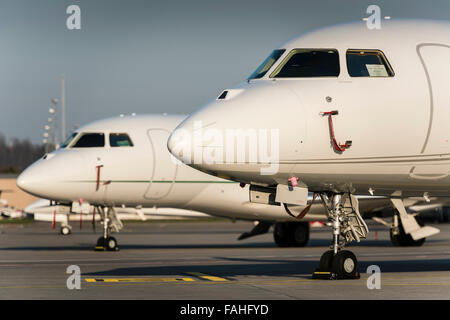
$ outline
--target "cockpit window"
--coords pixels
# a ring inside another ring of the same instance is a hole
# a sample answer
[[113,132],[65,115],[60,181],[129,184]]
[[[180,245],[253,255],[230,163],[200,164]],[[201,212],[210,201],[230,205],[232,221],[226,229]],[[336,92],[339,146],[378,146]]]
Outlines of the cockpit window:
[[277,49],[272,52],[264,61],[250,76],[247,80],[255,79],[259,79],[263,77],[267,72],[274,64],[286,50],[284,49]]
[[82,133],[81,136],[72,147],[73,148],[83,148],[100,147],[104,147],[105,145],[105,138],[103,133]]
[[74,132],[61,144],[60,148],[66,148],[73,140],[78,134],[78,132]]
[[110,146],[113,147],[131,147],[134,145],[133,144],[128,134],[124,133],[111,133],[109,136]]
[[285,59],[270,76],[272,78],[295,78],[318,77],[338,77],[340,73],[339,56],[338,51],[334,49],[296,49],[291,51]]
[[383,53],[379,50],[352,49],[348,50],[346,55],[348,72],[351,77],[393,77],[394,73],[388,61]]

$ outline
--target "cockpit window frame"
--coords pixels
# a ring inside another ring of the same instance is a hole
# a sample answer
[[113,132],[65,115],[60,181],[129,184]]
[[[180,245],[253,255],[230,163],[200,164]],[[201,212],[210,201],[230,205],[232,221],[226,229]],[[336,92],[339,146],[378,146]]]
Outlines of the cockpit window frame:
[[[273,80],[296,79],[335,79],[340,77],[341,73],[341,63],[339,51],[337,48],[295,48],[290,50],[287,55],[283,59],[275,68],[269,76],[269,78]],[[339,72],[336,76],[325,76],[303,77],[283,77],[277,78],[277,76],[282,69],[289,61],[293,56],[302,51],[334,51],[337,55],[337,60],[338,64]]]
[[[350,78],[380,78],[382,79],[391,78],[395,77],[395,72],[386,55],[382,50],[378,49],[358,49],[350,48],[346,50],[345,55],[345,59],[347,68],[347,72]],[[388,76],[369,76],[371,75],[363,76],[359,76],[351,75],[349,68],[348,57],[349,51],[360,52],[367,52],[376,53],[380,54],[380,56],[384,63],[383,65],[387,68],[386,69]]]
[[[72,149],[80,149],[99,148],[106,148],[107,146],[106,132],[99,132],[87,131],[85,132],[79,132],[78,136],[74,140],[70,145],[69,148]],[[90,134],[94,134],[103,135],[104,140],[103,141],[103,146],[85,147],[76,147],[76,145],[83,136],[87,135]]]
[[70,134],[66,139],[60,146],[61,149],[67,149],[71,147],[72,144],[73,146],[74,141],[77,141],[78,139],[79,132],[74,132]]
[[[268,73],[280,60],[286,53],[287,49],[283,48],[279,48],[272,51],[270,54],[256,69],[247,79],[248,82],[255,80],[260,80],[264,78]],[[259,69],[262,69],[267,65],[268,65],[269,59],[274,58],[272,57],[276,56],[276,58],[265,71],[263,71]],[[258,69],[260,71],[257,73]]]

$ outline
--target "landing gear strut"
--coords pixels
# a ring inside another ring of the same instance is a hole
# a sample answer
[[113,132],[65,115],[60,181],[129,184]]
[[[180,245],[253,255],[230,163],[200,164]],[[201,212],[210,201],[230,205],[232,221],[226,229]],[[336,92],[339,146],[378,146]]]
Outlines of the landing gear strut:
[[[66,236],[66,235],[70,235],[72,231],[72,228],[69,223],[70,219],[70,213],[69,213],[67,214],[66,215],[66,220],[61,223],[60,234]],[[56,215],[56,210],[55,213]]]
[[333,242],[331,248],[322,255],[319,266],[313,274],[313,279],[359,279],[360,277],[356,256],[351,251],[343,250],[345,245],[353,241],[359,242],[361,238],[366,238],[369,230],[359,212],[359,206],[357,198],[349,193],[329,193],[331,194],[320,193],[322,202],[327,211],[329,221],[328,225],[332,226],[333,234]]
[[95,247],[95,251],[117,251],[119,250],[117,241],[114,237],[110,236],[110,232],[113,231],[118,232],[123,226],[120,220],[119,220],[113,207],[98,207],[98,211],[100,212],[102,218],[103,228],[103,236],[99,238]]

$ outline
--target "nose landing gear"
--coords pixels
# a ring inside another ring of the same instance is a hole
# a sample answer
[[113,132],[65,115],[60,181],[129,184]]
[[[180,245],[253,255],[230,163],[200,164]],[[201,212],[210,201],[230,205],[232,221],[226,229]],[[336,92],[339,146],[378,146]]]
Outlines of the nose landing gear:
[[360,274],[358,268],[358,262],[355,255],[350,251],[343,249],[346,244],[355,241],[359,242],[361,238],[366,238],[369,230],[359,212],[359,206],[357,198],[350,194],[339,194],[335,193],[331,194],[320,193],[322,202],[327,211],[329,222],[333,230],[333,243],[330,250],[325,252],[321,257],[319,266],[313,274],[313,279],[360,279]]
[[119,251],[118,243],[116,239],[108,234],[110,234],[111,230],[118,232],[122,229],[123,225],[121,221],[119,220],[113,207],[98,207],[98,211],[100,212],[102,218],[103,226],[103,236],[99,238],[95,247],[95,251]]

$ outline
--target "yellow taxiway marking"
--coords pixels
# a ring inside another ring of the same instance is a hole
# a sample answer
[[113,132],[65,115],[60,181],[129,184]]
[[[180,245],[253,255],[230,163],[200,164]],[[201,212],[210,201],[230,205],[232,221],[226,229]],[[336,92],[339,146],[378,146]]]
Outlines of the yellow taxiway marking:
[[[213,286],[221,284],[234,285],[248,285],[264,287],[265,286],[317,286],[324,287],[322,286],[331,287],[365,287],[366,285],[365,281],[353,280],[341,282],[343,280],[314,280],[292,281],[278,281],[229,281],[225,282],[205,281],[196,281],[186,282],[182,281],[176,282],[170,282],[185,285],[213,285]],[[105,283],[100,282],[87,284],[87,286],[93,287],[104,286],[108,287],[113,286],[128,286],[163,285],[167,285],[168,282],[153,281],[155,282],[115,283]],[[384,289],[390,287],[423,287],[450,286],[450,282],[442,283],[413,283],[407,284],[389,282],[383,283],[382,281],[382,288]]]
[[[227,284],[240,285],[278,286],[327,286],[331,287],[350,286],[354,286],[358,287],[366,285],[366,279],[356,280],[324,280],[302,279],[252,279],[230,281],[226,279],[218,277],[210,276],[200,273],[190,273],[198,277],[209,277],[203,278],[211,281],[197,281],[193,278],[183,277],[125,278],[86,278],[87,286],[92,287],[106,286],[110,287],[115,286],[131,286],[154,285],[162,285],[170,283],[184,284],[185,285],[190,284],[217,285],[222,282]],[[450,286],[450,282],[428,282],[430,281],[405,283],[393,281],[382,281],[382,288],[393,287],[421,287]],[[38,285],[1,285],[0,289],[62,289],[67,287],[62,285]]]
[[314,272],[314,274],[331,274],[331,272]]
[[224,278],[219,277],[205,274],[197,272],[189,272],[185,273],[187,274],[198,277],[199,278],[215,282],[227,282],[230,281]]
[[185,277],[179,278],[172,277],[168,278],[160,278],[156,277],[154,278],[86,278],[85,281],[89,283],[107,283],[105,282],[112,283],[134,282],[190,282],[195,281],[194,279]]

